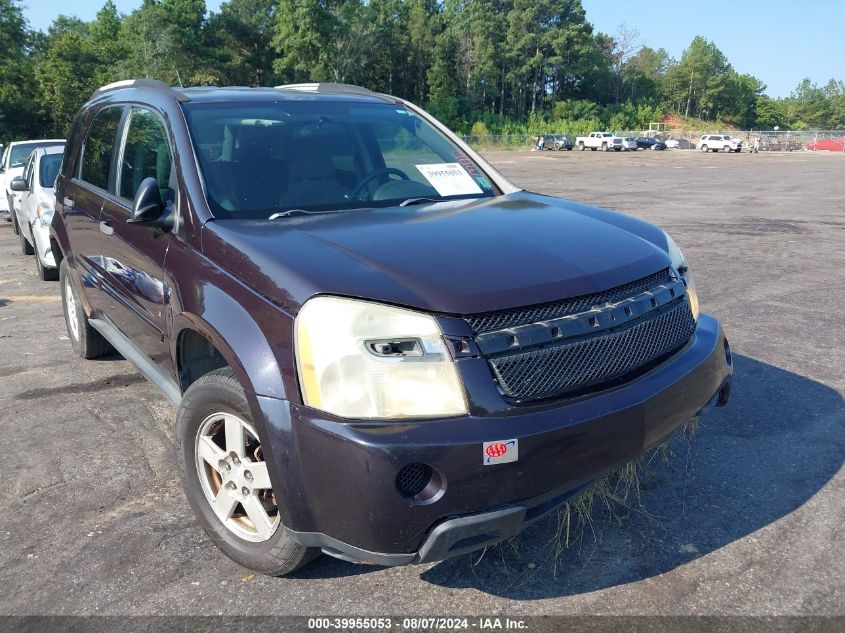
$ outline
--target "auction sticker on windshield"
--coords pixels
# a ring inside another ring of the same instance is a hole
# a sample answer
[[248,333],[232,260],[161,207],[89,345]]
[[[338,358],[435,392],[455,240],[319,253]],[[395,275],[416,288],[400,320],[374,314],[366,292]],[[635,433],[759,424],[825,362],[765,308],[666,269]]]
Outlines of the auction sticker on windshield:
[[482,190],[466,170],[458,163],[444,163],[442,164],[432,164],[416,165],[416,167],[442,197],[472,194],[483,194]]

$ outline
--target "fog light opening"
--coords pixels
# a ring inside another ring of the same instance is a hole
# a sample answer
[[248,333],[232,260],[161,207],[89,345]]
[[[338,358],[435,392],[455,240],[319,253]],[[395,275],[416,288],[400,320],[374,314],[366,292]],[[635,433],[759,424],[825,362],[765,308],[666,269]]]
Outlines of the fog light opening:
[[728,366],[732,366],[732,355],[730,347],[728,342],[726,338],[724,340],[724,349],[726,361]]
[[396,488],[405,501],[414,504],[428,504],[437,501],[444,494],[446,485],[445,478],[436,468],[424,463],[413,463],[405,466],[398,473],[396,479]]

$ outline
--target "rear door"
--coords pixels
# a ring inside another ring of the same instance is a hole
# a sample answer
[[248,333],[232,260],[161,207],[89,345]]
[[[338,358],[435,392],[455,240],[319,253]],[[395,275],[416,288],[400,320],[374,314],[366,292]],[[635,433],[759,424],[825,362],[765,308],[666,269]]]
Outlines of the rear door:
[[164,281],[163,264],[172,233],[152,226],[129,223],[134,197],[142,181],[150,176],[156,179],[165,205],[176,205],[178,186],[172,159],[171,142],[164,120],[153,110],[138,106],[132,106],[127,119],[120,151],[120,168],[117,173],[115,191],[104,202],[99,220],[103,233],[103,253],[105,264],[104,288],[108,301],[107,317],[149,357],[162,366],[172,368],[169,349],[164,340],[164,308],[168,298],[167,286]]
[[106,265],[102,249],[103,243],[99,222],[101,209],[114,179],[115,149],[125,110],[125,106],[111,106],[98,111],[90,125],[71,178],[63,187],[61,204],[64,208],[64,219],[75,265],[82,281],[86,297],[96,312],[101,313],[106,304],[102,291]]

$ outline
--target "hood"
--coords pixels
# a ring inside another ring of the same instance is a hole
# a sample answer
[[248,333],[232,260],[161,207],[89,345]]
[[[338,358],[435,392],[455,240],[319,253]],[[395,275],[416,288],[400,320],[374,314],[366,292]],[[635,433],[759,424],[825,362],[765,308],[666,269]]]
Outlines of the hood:
[[444,313],[467,314],[545,302],[604,290],[658,271],[670,265],[662,231],[649,224],[612,212],[525,192],[479,201],[455,201],[430,205],[360,211],[274,220],[216,220],[204,225],[202,250],[210,259],[295,315],[302,303],[315,294],[332,294],[356,297]]

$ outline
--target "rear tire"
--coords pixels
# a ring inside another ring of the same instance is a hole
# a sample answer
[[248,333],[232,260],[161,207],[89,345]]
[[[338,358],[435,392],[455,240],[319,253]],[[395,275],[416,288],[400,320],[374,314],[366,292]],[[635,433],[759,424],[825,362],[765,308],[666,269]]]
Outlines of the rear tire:
[[62,260],[59,271],[61,294],[64,313],[69,337],[74,350],[81,357],[85,359],[93,359],[116,353],[109,342],[96,330],[92,327],[82,305],[78,283],[73,272],[65,260]]
[[[288,574],[305,565],[320,554],[320,549],[306,547],[293,540],[282,525],[276,507],[267,499],[273,499],[263,455],[244,391],[229,367],[215,370],[201,377],[188,388],[183,397],[177,414],[176,433],[178,464],[186,496],[201,526],[219,549],[232,560],[245,567],[267,575],[278,576]],[[250,512],[258,512],[260,531],[252,521]],[[263,464],[262,476],[250,475],[248,469],[258,472],[259,464]],[[204,454],[198,458],[198,447],[204,447],[212,459]],[[212,507],[212,497],[216,506],[226,508],[217,511]],[[241,430],[230,434],[230,425]],[[238,438],[240,446],[232,443],[231,438]],[[250,479],[243,479],[242,468]],[[218,485],[215,492],[210,485]]]
[[583,152],[586,148],[583,142],[579,142],[578,144],[579,150]]

